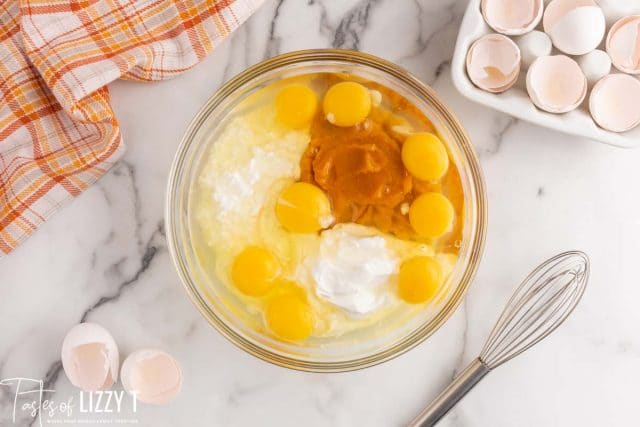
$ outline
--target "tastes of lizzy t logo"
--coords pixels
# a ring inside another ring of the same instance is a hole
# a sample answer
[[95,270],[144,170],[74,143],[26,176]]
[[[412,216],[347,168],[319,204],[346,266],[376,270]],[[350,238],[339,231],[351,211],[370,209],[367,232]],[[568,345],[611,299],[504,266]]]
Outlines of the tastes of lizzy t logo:
[[[39,425],[50,424],[136,424],[138,419],[122,418],[123,412],[137,413],[137,401],[135,393],[129,396],[123,391],[97,391],[87,392],[79,391],[77,396],[71,396],[64,400],[55,400],[52,396],[55,390],[45,389],[43,380],[15,377],[0,380],[0,386],[8,387],[12,391],[12,411],[8,418],[15,424],[20,423],[26,418],[38,419]],[[0,420],[5,419],[6,414],[2,414]]]

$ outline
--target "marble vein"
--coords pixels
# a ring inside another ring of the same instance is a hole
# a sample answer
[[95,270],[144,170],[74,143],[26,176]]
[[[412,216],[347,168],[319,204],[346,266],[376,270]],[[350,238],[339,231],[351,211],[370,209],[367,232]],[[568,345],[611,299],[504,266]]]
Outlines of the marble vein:
[[[634,197],[631,183],[640,181],[640,151],[620,151],[525,124],[467,101],[456,92],[449,77],[451,54],[467,1],[319,0],[267,0],[261,9],[198,67],[171,81],[151,85],[114,83],[112,97],[128,147],[123,161],[0,264],[0,375],[38,375],[64,399],[72,390],[60,370],[59,344],[69,326],[84,319],[120,326],[123,352],[151,344],[172,351],[183,364],[186,381],[181,399],[168,408],[146,408],[138,414],[141,426],[299,426],[402,425],[463,367],[471,351],[481,348],[485,325],[491,325],[495,308],[512,289],[501,284],[528,271],[531,258],[541,258],[572,245],[590,252],[594,266],[591,290],[575,316],[575,328],[563,328],[535,352],[508,363],[483,383],[481,392],[470,393],[441,426],[489,425],[495,427],[559,425],[589,427],[635,425],[636,418],[635,378],[640,377],[640,341],[634,328],[640,319],[635,303],[640,296],[634,267],[640,233],[636,214],[640,209],[640,200]],[[489,234],[484,258],[468,300],[440,331],[423,344],[394,361],[357,373],[321,376],[288,371],[261,363],[229,344],[200,317],[183,293],[167,255],[163,225],[164,192],[168,169],[183,130],[207,97],[223,82],[255,61],[294,49],[328,47],[359,49],[398,63],[435,88],[463,122],[481,158],[490,198]],[[12,397],[5,388],[0,388],[0,422],[3,426]],[[613,218],[623,233],[602,229]],[[21,417],[17,426],[36,425],[31,417]]]
[[360,46],[360,38],[362,33],[367,27],[371,8],[378,2],[371,0],[361,2],[352,9],[340,22],[334,32],[332,46],[335,48],[358,50]]
[[[87,322],[94,311],[106,304],[118,302],[117,301],[129,287],[134,286],[142,275],[148,270],[159,251],[164,250],[164,227],[162,222],[160,222],[146,244],[140,262],[139,268],[135,271],[131,277],[123,281],[119,284],[114,292],[100,296],[98,300],[87,308],[82,314],[78,323]],[[54,389],[62,370],[62,364],[59,359],[50,364],[43,379],[43,389]],[[107,270],[119,271],[121,265],[127,258],[122,258],[110,266]],[[40,415],[38,410],[38,415],[30,420],[27,425],[32,426],[37,422]],[[0,362],[0,374],[2,371],[2,365]]]
[[[97,301],[84,311],[78,323],[86,322],[93,311],[108,303],[116,302],[128,288],[136,283],[139,279],[149,268],[158,251],[164,248],[163,240],[165,236],[164,231],[163,223],[160,223],[145,245],[139,268],[135,271],[133,275],[119,284],[114,292],[110,294],[101,296]],[[117,271],[118,269],[117,265],[124,261],[120,260],[111,266]]]
[[271,18],[271,22],[269,27],[269,31],[267,39],[267,43],[265,51],[265,59],[277,55],[280,51],[280,38],[276,35],[276,31],[277,25],[279,21],[279,16],[281,8],[285,0],[278,0],[276,4],[275,9]]
[[488,142],[488,145],[482,147],[479,156],[488,155],[497,155],[499,152],[507,134],[519,123],[519,120],[510,116],[502,115],[500,116],[496,116],[493,123],[494,127],[492,130],[491,137]]

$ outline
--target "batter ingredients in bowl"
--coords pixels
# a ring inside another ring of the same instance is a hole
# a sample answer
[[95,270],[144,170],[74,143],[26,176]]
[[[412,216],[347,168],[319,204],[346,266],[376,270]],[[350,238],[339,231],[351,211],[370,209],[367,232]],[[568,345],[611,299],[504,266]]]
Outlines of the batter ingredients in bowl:
[[213,138],[197,172],[191,192],[192,215],[190,232],[206,243],[196,256],[217,284],[225,288],[229,307],[253,329],[282,341],[298,343],[337,336],[411,317],[427,304],[437,304],[458,258],[463,229],[464,195],[460,175],[446,145],[429,119],[410,101],[380,83],[341,73],[309,73],[281,79],[257,90],[233,108]]

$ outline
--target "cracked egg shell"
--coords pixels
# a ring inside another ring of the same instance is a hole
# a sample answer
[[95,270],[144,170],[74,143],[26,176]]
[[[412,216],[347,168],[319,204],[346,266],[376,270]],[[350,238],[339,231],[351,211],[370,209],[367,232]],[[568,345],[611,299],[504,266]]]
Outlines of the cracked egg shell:
[[605,19],[602,9],[592,0],[552,0],[548,5],[544,13],[543,20],[544,31],[549,35],[555,47],[564,53],[571,55],[581,55],[586,54],[597,48],[604,37],[606,26]]
[[466,63],[467,72],[472,82],[478,87],[483,90],[495,93],[503,92],[513,86],[517,79],[519,74],[521,57],[519,48],[512,40],[505,36],[500,34],[488,34],[475,41],[471,46],[467,54]]
[[589,100],[589,110],[595,122],[604,129],[615,132],[624,132],[632,129],[640,124],[640,80],[629,75],[623,74],[610,74],[601,79],[593,88]]
[[566,55],[556,55],[554,56],[545,56],[537,58],[529,68],[526,79],[526,87],[530,98],[537,107],[545,111],[553,113],[564,113],[575,109],[584,100],[587,90],[587,79],[577,63]]
[[527,33],[537,26],[542,17],[543,9],[543,0],[482,0],[481,5],[481,12],[487,24],[496,31],[502,34],[509,35],[521,35]]
[[85,391],[108,390],[118,380],[119,354],[115,341],[109,332],[101,326],[93,323],[81,323],[70,329],[63,341],[61,352],[61,359],[64,371],[70,382],[75,386]]
[[608,34],[606,42],[606,49],[612,60],[613,65],[618,69],[623,72],[631,74],[640,74],[640,15],[631,15],[623,18],[614,23]]
[[128,393],[136,395],[137,400],[154,405],[164,405],[175,399],[180,392],[183,378],[180,367],[176,360],[169,354],[160,350],[152,349],[143,349],[134,352],[127,357],[122,365],[121,376],[123,387]]

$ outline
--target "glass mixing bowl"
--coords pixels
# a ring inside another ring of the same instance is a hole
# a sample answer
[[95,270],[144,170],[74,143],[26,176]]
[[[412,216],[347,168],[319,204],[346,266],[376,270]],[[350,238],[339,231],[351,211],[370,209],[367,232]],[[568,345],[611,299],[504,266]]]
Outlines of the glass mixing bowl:
[[[307,371],[332,372],[353,370],[371,366],[390,359],[412,348],[427,338],[445,322],[461,301],[477,269],[484,244],[487,216],[487,204],[483,179],[475,152],[463,128],[432,90],[406,71],[394,64],[371,55],[352,51],[321,49],[287,53],[270,59],[251,67],[226,83],[206,103],[190,124],[179,147],[170,172],[166,207],[167,237],[170,252],[182,282],[191,300],[210,324],[237,346],[266,361],[285,367]],[[210,273],[205,246],[192,223],[192,190],[208,149],[225,124],[225,120],[231,110],[249,95],[280,79],[297,75],[316,72],[350,73],[381,83],[413,102],[432,121],[443,140],[447,143],[451,157],[459,169],[465,200],[463,233],[457,264],[434,303],[418,308],[411,318],[393,328],[369,328],[347,336],[322,339],[311,339],[299,344],[281,342],[248,326],[224,286]]]

